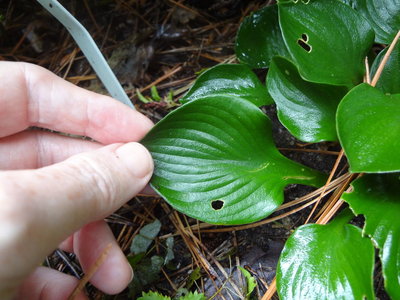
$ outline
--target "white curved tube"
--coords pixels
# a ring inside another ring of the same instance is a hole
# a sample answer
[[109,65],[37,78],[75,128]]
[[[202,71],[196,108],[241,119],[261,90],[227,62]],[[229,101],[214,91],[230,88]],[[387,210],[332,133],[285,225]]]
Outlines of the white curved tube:
[[129,106],[133,109],[135,109],[132,103],[106,61],[104,57],[88,32],[57,0],[37,0],[41,5],[63,24],[64,27],[68,30],[86,57],[92,67],[112,97]]

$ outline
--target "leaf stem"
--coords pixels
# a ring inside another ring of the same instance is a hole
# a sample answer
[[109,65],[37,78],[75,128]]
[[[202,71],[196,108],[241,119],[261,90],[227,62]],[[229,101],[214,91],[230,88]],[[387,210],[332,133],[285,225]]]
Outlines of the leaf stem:
[[379,79],[384,68],[396,44],[400,37],[400,30],[399,30],[396,35],[389,47],[388,50],[384,56],[384,57],[379,65],[379,66],[372,80],[371,85],[371,86],[375,87]]

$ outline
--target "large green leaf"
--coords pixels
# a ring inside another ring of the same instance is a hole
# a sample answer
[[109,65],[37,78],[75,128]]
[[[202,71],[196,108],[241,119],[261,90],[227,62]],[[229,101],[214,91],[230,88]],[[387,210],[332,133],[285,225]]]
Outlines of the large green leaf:
[[271,131],[271,122],[261,110],[246,100],[237,97],[219,96],[212,96],[187,103],[164,118],[152,129],[142,142],[151,151],[155,164],[155,169],[151,184],[154,189],[176,209],[192,217],[214,224],[237,224],[253,222],[265,217],[274,211],[283,202],[283,188],[290,183],[308,184],[318,186],[323,184],[325,177],[315,171],[291,161],[280,154],[273,143]]
[[392,299],[400,299],[400,180],[399,173],[395,174],[371,174],[365,175],[352,183],[353,188],[353,192],[343,195],[343,199],[348,202],[355,213],[364,215],[366,220],[364,232],[372,237],[380,251],[380,256],[382,263],[383,274],[385,281],[385,286],[386,290]]
[[365,71],[364,60],[373,42],[374,34],[368,22],[349,6],[337,0],[316,0],[312,1],[299,1],[295,4],[291,3],[287,4],[279,3],[279,18],[284,40],[295,62],[298,66],[302,77],[309,81],[337,85],[353,86],[361,82]]
[[361,84],[353,89],[346,95],[338,106],[337,117],[338,135],[341,143],[349,162],[351,171],[356,172],[375,173],[400,171],[400,94],[392,95],[385,95],[379,90],[367,84]]
[[266,105],[273,103],[273,101],[264,85],[260,81],[254,72],[247,65],[233,64],[220,64],[208,70],[201,74],[187,94],[181,99],[181,103],[185,103],[196,99],[218,94],[223,94],[237,96],[246,99],[258,106]]
[[[387,94],[395,94],[400,93],[400,43],[398,43],[393,50],[383,70],[376,85],[376,87],[382,91]],[[374,61],[371,68],[371,75],[375,74],[378,67],[387,51],[388,48],[386,48],[380,52]]]
[[382,43],[389,44],[393,39],[397,32],[400,28],[400,0],[354,0],[356,4],[356,8],[370,23],[376,34],[375,41],[378,43]]
[[265,68],[269,67],[271,58],[276,55],[285,56],[289,56],[286,46],[283,40],[278,20],[278,10],[276,5],[274,5],[265,7],[245,18],[241,24],[237,34],[235,51],[237,56],[240,61],[249,65],[254,68]]
[[267,79],[267,89],[277,105],[279,121],[297,138],[303,141],[309,142],[333,141],[337,140],[335,115],[338,104],[345,94],[347,89],[341,86],[333,86],[308,82],[301,78],[297,69],[292,63],[285,59],[280,57],[276,57],[272,60]]
[[340,216],[327,225],[308,224],[300,227],[288,238],[279,260],[277,270],[277,289],[281,300],[333,300],[355,300],[374,299],[373,285],[374,249],[370,239],[362,237],[360,229],[352,225],[345,224],[348,219]]

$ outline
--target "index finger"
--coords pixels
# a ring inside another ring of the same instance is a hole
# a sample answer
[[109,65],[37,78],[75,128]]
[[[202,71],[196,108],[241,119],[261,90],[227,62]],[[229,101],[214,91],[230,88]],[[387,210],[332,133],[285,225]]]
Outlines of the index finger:
[[2,61],[0,65],[0,138],[22,131],[31,126],[46,128],[67,133],[88,136],[103,144],[108,144],[118,142],[138,141],[145,135],[152,126],[152,122],[142,114],[107,96],[101,95],[78,87],[60,78],[42,67],[26,63],[6,62]]

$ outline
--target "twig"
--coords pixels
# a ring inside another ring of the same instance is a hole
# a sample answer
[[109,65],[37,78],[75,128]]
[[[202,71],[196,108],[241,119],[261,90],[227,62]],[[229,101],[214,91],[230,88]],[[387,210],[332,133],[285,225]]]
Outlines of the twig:
[[272,298],[276,291],[276,278],[274,278],[265,294],[263,296],[261,300],[268,300],[272,299]]
[[389,47],[387,52],[385,53],[384,57],[379,65],[379,66],[372,80],[371,85],[371,86],[375,87],[387,62],[396,44],[400,37],[400,30],[399,30],[396,35]]
[[370,71],[368,59],[368,56],[366,56],[365,59],[365,67],[366,71],[365,76],[365,82],[369,84],[371,84]]
[[170,77],[176,73],[182,70],[182,66],[178,66],[157,79],[152,82],[145,87],[140,89],[139,88],[140,92],[141,92],[145,91],[151,88],[151,87],[156,85],[161,82]]
[[323,187],[323,189],[310,213],[307,219],[306,218],[305,224],[307,224],[311,218],[315,211],[322,198],[325,196],[327,188],[331,181],[334,175],[335,174],[341,160],[342,160],[344,153],[343,148],[340,152],[339,156],[337,158],[333,168],[332,169],[326,183]]
[[95,262],[89,269],[88,271],[80,281],[71,294],[68,298],[68,300],[74,300],[77,295],[81,292],[84,287],[89,281],[95,273],[104,262],[108,255],[112,247],[112,243],[109,243],[104,249],[99,256]]

